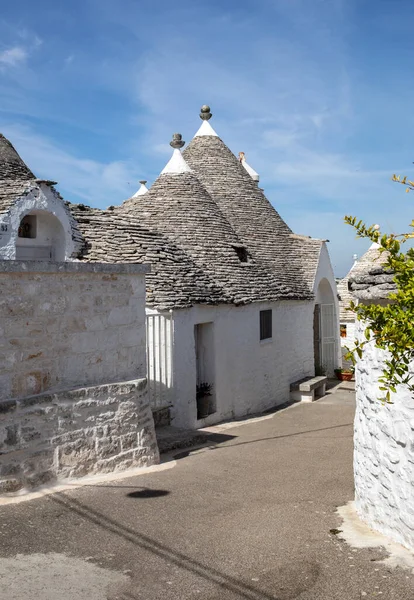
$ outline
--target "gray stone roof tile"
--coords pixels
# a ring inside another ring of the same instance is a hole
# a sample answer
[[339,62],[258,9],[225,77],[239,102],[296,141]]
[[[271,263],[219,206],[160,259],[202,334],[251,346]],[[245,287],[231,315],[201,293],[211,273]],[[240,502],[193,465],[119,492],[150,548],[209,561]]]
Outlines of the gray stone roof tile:
[[[338,292],[340,299],[340,320],[345,322],[355,320],[355,314],[348,310],[351,301],[356,299],[385,298],[391,291],[395,290],[395,284],[392,283],[393,275],[386,274],[382,266],[386,259],[386,253],[381,253],[378,247],[371,246],[367,252],[355,263],[345,278],[342,279],[338,285]],[[383,279],[385,274],[386,281]]]
[[[251,250],[236,233],[216,202],[192,172],[183,172],[176,174],[161,174],[144,196],[130,199],[122,205],[121,210],[138,218],[144,226],[161,233],[186,252],[191,258],[223,292],[228,301],[237,304],[259,301],[302,297],[298,292],[275,275]],[[244,250],[248,262],[241,262],[238,250]]]
[[134,215],[128,215],[116,210],[103,210],[90,208],[83,205],[70,204],[69,208],[84,239],[83,247],[77,257],[80,261],[112,263],[146,263],[151,265],[151,271],[146,277],[147,304],[162,310],[188,307],[198,303],[216,303],[229,301],[215,284],[186,253],[163,235],[145,228]]
[[9,140],[0,133],[0,180],[25,180],[34,179],[35,176],[23,161]]
[[309,284],[314,270],[315,258],[319,253],[315,245],[292,239],[292,231],[271,204],[257,184],[246,171],[241,163],[218,136],[208,135],[201,135],[193,138],[183,153],[184,157],[211,196],[215,201],[241,241],[246,246],[253,257],[287,289],[289,289],[292,298],[309,298],[312,294],[312,288]]
[[0,179],[0,215],[8,211],[11,206],[17,201],[17,199],[23,196],[29,192],[31,188],[31,180]]

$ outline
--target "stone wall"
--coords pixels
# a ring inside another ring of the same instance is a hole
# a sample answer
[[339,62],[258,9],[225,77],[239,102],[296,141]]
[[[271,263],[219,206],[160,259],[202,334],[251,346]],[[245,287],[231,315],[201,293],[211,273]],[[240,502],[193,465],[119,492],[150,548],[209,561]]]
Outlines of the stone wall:
[[[381,396],[378,380],[381,374],[385,353],[369,343],[365,348],[362,359],[358,361],[356,372],[356,387],[357,407],[355,419],[354,438],[355,442],[354,459],[356,507],[360,516],[368,525],[414,551],[414,399],[404,386],[399,387],[396,394],[392,395],[392,405],[384,405],[377,399]],[[357,337],[364,340],[363,325],[357,321]]]
[[158,450],[154,434],[152,414],[147,399],[146,379],[91,387],[0,402],[0,492],[13,492],[23,487],[31,488],[60,479],[80,477],[89,474],[104,473],[139,466],[146,466],[158,462]]
[[23,397],[51,390],[68,389],[74,387],[142,378],[146,376],[145,321],[145,267],[141,265],[108,265],[75,263],[46,263],[11,261],[0,261],[0,400]]
[[158,460],[153,421],[148,401],[146,373],[145,304],[145,273],[149,269],[143,265],[115,265],[72,263],[48,263],[5,261],[0,263],[1,300],[0,307],[0,491],[12,491],[23,487],[30,488],[53,480],[150,464]]

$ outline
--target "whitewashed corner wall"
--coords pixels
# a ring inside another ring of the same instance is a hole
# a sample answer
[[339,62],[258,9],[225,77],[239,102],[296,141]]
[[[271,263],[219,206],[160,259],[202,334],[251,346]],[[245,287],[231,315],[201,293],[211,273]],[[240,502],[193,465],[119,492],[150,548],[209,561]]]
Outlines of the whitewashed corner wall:
[[[400,386],[396,394],[392,394],[392,405],[383,405],[378,399],[381,395],[378,382],[384,363],[385,353],[377,348],[371,343],[366,346],[362,359],[358,361],[356,372],[356,397],[357,403],[354,430],[354,463],[356,508],[361,518],[370,526],[414,551],[414,399],[405,386]],[[356,327],[358,339],[363,340],[364,325],[358,321]],[[414,363],[410,369],[414,372]]]
[[[281,301],[272,303],[256,303],[240,307],[223,305],[215,306],[196,306],[190,309],[174,311],[174,404],[172,409],[173,425],[194,428],[232,418],[256,413],[289,401],[289,383],[314,373],[313,334],[313,303],[301,301]],[[196,399],[196,368],[194,326],[203,323],[214,323],[214,389],[216,412],[204,420],[197,420]],[[271,340],[259,341],[259,312],[269,308],[273,309],[273,336]]]

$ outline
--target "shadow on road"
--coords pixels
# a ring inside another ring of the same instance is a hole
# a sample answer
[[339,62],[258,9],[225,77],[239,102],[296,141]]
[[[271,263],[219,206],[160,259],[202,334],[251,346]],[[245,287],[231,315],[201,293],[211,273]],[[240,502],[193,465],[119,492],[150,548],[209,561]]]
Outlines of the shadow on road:
[[142,488],[144,489],[137,490],[133,492],[126,494],[128,498],[137,498],[141,499],[162,497],[167,495],[171,493],[167,490],[154,489],[146,488]]
[[[218,446],[208,446],[200,447],[195,449],[193,448],[173,455],[172,459],[179,459],[187,457],[196,449],[198,454],[207,451],[224,450],[244,445],[256,444],[256,443],[269,441],[309,434],[319,432],[333,430],[353,426],[353,422],[342,424],[328,427],[308,430],[286,434],[256,439],[248,441],[238,442],[230,444]],[[352,431],[348,437],[352,436]]]
[[[141,549],[154,555],[218,586],[223,590],[228,591],[245,600],[277,600],[276,596],[270,595],[245,582],[239,580],[216,569],[208,566],[149,537],[122,524],[75,499],[61,493],[57,493],[49,499],[65,509],[72,512],[133,544]],[[133,596],[124,593],[124,597],[133,599]]]

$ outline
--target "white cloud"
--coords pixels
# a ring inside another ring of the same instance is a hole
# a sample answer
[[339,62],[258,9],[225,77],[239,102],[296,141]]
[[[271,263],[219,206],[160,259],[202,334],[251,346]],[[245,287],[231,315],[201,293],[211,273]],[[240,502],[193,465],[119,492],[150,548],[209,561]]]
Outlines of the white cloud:
[[0,52],[0,66],[14,67],[18,66],[26,61],[28,54],[24,48],[20,46],[15,46]]
[[19,125],[3,125],[0,129],[6,137],[10,139],[22,158],[37,176],[57,181],[65,199],[72,202],[82,201],[93,206],[103,207],[120,203],[127,198],[133,195],[138,188],[139,172],[135,166],[125,161],[101,162],[87,158],[81,158],[64,150],[52,140],[37,134],[30,129]]

